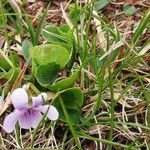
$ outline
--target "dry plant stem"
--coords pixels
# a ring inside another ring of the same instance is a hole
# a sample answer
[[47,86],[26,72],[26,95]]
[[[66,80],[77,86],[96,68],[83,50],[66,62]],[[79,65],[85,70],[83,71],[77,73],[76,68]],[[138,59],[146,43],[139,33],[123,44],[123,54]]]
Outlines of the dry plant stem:
[[15,82],[13,85],[12,90],[10,91],[12,91],[17,88],[18,88],[21,83],[25,73],[28,66],[28,63],[25,63],[22,69]]

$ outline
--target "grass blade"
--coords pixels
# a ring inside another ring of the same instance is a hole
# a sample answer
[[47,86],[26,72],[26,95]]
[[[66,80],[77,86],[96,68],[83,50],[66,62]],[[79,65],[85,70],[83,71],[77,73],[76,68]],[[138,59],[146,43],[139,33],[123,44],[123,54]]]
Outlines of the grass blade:
[[35,41],[34,45],[37,45],[38,44],[38,40],[41,33],[44,22],[49,8],[50,4],[51,3],[49,3],[42,17],[41,18],[36,30],[35,37],[34,41],[35,39],[34,43]]

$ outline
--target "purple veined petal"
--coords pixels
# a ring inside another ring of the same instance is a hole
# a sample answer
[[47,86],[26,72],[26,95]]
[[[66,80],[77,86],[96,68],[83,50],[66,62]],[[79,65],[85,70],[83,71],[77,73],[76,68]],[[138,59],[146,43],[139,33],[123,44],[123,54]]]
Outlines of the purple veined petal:
[[31,108],[29,109],[28,109],[25,111],[24,112],[20,117],[19,119],[19,123],[20,127],[24,129],[28,129],[35,128],[38,124],[40,121],[42,117],[42,116],[41,112],[38,111]]
[[47,93],[44,92],[39,95],[42,96],[42,99],[47,100],[48,98],[48,97]]
[[11,95],[12,102],[13,106],[17,109],[23,109],[28,107],[28,96],[26,91],[24,91],[26,90],[22,88],[18,88],[14,90]]
[[33,107],[41,105],[43,105],[43,101],[46,100],[47,100],[47,93],[42,93],[36,97],[32,97],[32,101]]
[[[58,111],[57,110],[54,106],[50,105],[51,106],[47,105],[43,105],[45,106],[39,106],[38,109],[43,113],[47,113],[47,116],[50,120],[54,121],[58,119],[59,115]],[[47,112],[47,111],[48,111],[49,112]]]
[[6,117],[4,121],[3,128],[7,133],[11,133],[15,128],[15,124],[16,124],[21,114],[21,111],[17,110],[15,110],[15,111],[11,113],[7,116]]

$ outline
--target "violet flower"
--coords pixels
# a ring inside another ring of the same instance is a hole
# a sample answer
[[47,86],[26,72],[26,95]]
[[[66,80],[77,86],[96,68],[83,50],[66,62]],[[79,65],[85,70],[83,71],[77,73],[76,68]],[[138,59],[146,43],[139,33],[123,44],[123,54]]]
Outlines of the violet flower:
[[3,127],[4,129],[7,133],[11,133],[15,128],[16,123],[18,122],[21,128],[26,129],[28,129],[35,128],[41,119],[42,117],[41,111],[44,115],[44,112],[50,120],[54,121],[58,119],[59,114],[57,110],[54,106],[50,105],[44,105],[43,103],[43,99],[45,100],[47,99],[47,95],[46,93],[42,93],[36,97],[32,97],[32,106],[29,106],[28,103],[28,96],[26,91],[22,88],[17,88],[19,89],[14,90],[11,95],[12,103],[15,108],[16,109],[5,118]]

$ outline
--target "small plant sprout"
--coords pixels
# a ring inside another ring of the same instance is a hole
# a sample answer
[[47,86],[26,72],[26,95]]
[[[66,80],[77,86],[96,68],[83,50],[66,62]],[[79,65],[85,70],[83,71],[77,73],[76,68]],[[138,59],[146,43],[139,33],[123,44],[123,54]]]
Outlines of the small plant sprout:
[[16,123],[18,122],[21,129],[27,129],[36,128],[37,125],[40,121],[42,117],[42,115],[41,113],[45,114],[46,112],[46,116],[51,120],[54,121],[58,119],[59,114],[57,110],[54,106],[50,105],[44,105],[44,100],[47,100],[47,95],[46,93],[42,93],[36,97],[32,97],[32,103],[33,104],[29,105],[29,98],[26,91],[22,88],[17,88],[19,89],[16,89],[12,92],[11,97],[12,103],[15,108],[16,109],[5,118],[3,127],[4,129],[7,133],[11,133],[15,128]]

